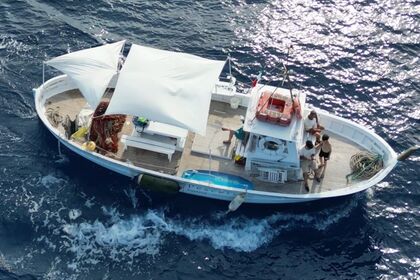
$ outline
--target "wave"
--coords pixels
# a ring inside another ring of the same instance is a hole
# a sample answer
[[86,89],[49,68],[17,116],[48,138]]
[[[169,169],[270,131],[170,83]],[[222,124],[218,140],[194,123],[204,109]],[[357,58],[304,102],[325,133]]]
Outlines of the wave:
[[135,257],[142,255],[147,255],[153,257],[159,255],[168,238],[185,238],[191,241],[199,241],[206,242],[216,249],[223,250],[229,249],[239,252],[252,252],[268,244],[282,233],[301,229],[323,231],[336,224],[349,215],[358,204],[357,200],[351,200],[348,204],[311,214],[276,213],[264,218],[249,218],[245,216],[231,217],[220,215],[214,215],[210,218],[196,217],[167,217],[164,210],[148,210],[144,213],[125,217],[115,208],[102,207],[102,211],[106,219],[76,223],[67,223],[62,226],[63,237],[66,241],[67,250],[75,254],[74,262],[68,267],[78,271],[78,264],[97,263],[107,258],[117,262],[133,262]]

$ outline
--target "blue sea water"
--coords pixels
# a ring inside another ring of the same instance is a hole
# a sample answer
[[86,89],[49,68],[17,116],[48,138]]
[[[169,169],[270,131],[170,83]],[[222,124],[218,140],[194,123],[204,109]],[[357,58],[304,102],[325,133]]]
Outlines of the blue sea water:
[[[42,62],[57,55],[122,39],[137,43],[219,59],[231,54],[233,61],[233,74],[244,84],[263,69],[263,80],[277,84],[280,63],[285,60],[292,71],[293,87],[306,92],[310,103],[370,128],[383,137],[398,153],[419,142],[420,99],[419,95],[420,1],[304,0],[204,0],[200,1],[70,0],[0,0],[0,279],[377,279],[420,279],[420,224],[419,155],[399,164],[384,181],[365,192],[347,197],[297,205],[241,207],[237,212],[226,215],[227,203],[179,195],[154,194],[138,188],[129,180],[89,163],[65,150],[63,158],[58,155],[57,143],[37,118],[31,90],[42,82]],[[47,68],[47,78],[57,72]],[[287,58],[287,48],[290,44],[294,47]]]

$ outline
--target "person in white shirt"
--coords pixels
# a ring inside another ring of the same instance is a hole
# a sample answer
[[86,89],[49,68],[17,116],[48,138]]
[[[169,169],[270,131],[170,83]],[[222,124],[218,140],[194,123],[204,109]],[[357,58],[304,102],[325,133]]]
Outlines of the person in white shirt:
[[316,138],[316,143],[320,143],[320,139],[321,131],[324,130],[324,127],[320,125],[318,117],[315,111],[316,110],[312,110],[309,115],[305,118],[304,123],[304,131],[308,133],[315,136]]
[[303,172],[305,190],[309,192],[309,188],[308,181],[309,173],[311,170],[316,171],[316,164],[315,155],[316,151],[312,141],[308,140],[304,146],[303,145],[299,151],[299,152],[301,163],[302,172]]

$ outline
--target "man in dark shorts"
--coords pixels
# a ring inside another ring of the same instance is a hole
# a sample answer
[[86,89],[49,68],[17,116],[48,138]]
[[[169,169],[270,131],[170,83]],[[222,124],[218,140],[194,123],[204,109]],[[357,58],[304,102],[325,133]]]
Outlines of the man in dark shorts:
[[323,168],[321,176],[316,178],[317,181],[320,181],[320,178],[323,178],[326,168],[327,162],[330,158],[331,153],[332,151],[332,147],[330,142],[329,141],[329,136],[326,134],[324,134],[321,139],[323,140],[316,146],[316,149],[319,149],[319,158],[320,162],[319,169]]

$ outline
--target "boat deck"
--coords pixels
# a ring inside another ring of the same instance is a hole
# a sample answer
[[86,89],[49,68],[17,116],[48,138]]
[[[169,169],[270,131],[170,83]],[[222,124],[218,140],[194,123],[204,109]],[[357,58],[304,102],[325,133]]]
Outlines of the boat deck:
[[[351,173],[349,163],[351,155],[363,150],[362,149],[345,139],[329,131],[326,132],[330,135],[330,140],[333,150],[331,157],[326,167],[319,172],[323,174],[323,178],[320,182],[310,179],[309,181],[310,193],[317,193],[339,189],[347,187],[346,175]],[[256,190],[292,194],[304,194],[308,192],[304,189],[303,181],[289,182],[282,184],[263,182],[254,177],[250,177],[244,172],[244,167],[236,164],[231,160],[215,157],[209,158],[209,155],[191,153],[186,158],[188,163],[179,170],[178,175],[181,175],[183,170],[193,169],[197,170],[204,169],[210,169],[214,171],[218,171],[240,176],[254,183]],[[222,144],[223,137],[218,141]]]
[[[254,183],[256,190],[292,194],[306,194],[307,192],[304,187],[303,181],[289,182],[282,184],[263,182],[254,177],[248,176],[243,167],[234,163],[232,159],[233,151],[235,144],[234,137],[230,145],[223,144],[223,140],[226,140],[229,132],[220,130],[223,127],[234,129],[241,127],[240,116],[246,113],[244,108],[233,109],[227,104],[213,101],[211,105],[209,118],[207,128],[207,133],[210,132],[209,137],[196,136],[193,143],[191,152],[184,151],[183,159],[178,172],[178,176],[182,175],[183,171],[192,169],[197,170],[209,170],[228,173],[240,176]],[[310,192],[315,193],[324,192],[347,187],[346,175],[351,172],[349,164],[352,155],[363,150],[361,147],[337,135],[330,131],[326,131],[330,137],[333,152],[326,168],[319,171],[323,175],[323,179],[319,183],[315,180],[309,180]]]
[[[167,155],[153,152],[141,149],[134,148],[129,146],[125,149],[125,145],[119,141],[118,146],[118,152],[115,154],[110,152],[106,152],[107,156],[126,162],[129,162],[137,166],[168,174],[175,175],[177,172],[182,154],[181,152],[177,151],[173,154],[171,161],[169,161]],[[54,96],[48,99],[45,105],[46,112],[50,108],[57,110],[63,119],[68,115],[72,121],[87,103],[84,98],[78,90],[72,90]],[[134,128],[134,126],[131,121],[132,117],[127,115],[126,121],[119,135],[120,139],[122,134],[131,135]],[[64,134],[64,129],[61,124],[57,127],[60,132]]]
[[[167,155],[130,147],[125,150],[123,144],[119,142],[119,150],[117,154],[108,153],[108,156],[125,162],[128,161],[137,166],[173,175],[181,176],[185,170],[194,169],[210,169],[214,171],[229,173],[243,177],[254,183],[256,190],[293,194],[307,193],[303,186],[303,181],[292,182],[279,185],[260,181],[253,177],[248,176],[243,167],[234,163],[232,156],[235,143],[235,137],[230,145],[223,144],[223,140],[227,140],[229,132],[222,131],[222,127],[237,129],[242,125],[240,118],[246,114],[245,108],[232,109],[228,104],[212,100],[207,127],[207,133],[205,137],[192,133],[188,133],[183,152],[175,151],[170,162]],[[333,150],[331,158],[324,172],[324,177],[319,183],[314,180],[310,180],[310,192],[316,193],[338,189],[347,187],[345,176],[350,173],[349,160],[352,155],[362,150],[359,146],[333,133],[328,131]],[[64,92],[48,99],[45,105],[46,109],[50,108],[57,109],[63,118],[67,115],[73,120],[78,113],[87,104],[78,90]],[[130,117],[128,117],[121,134],[131,135],[134,128]],[[59,125],[58,129],[64,133],[64,128]]]

